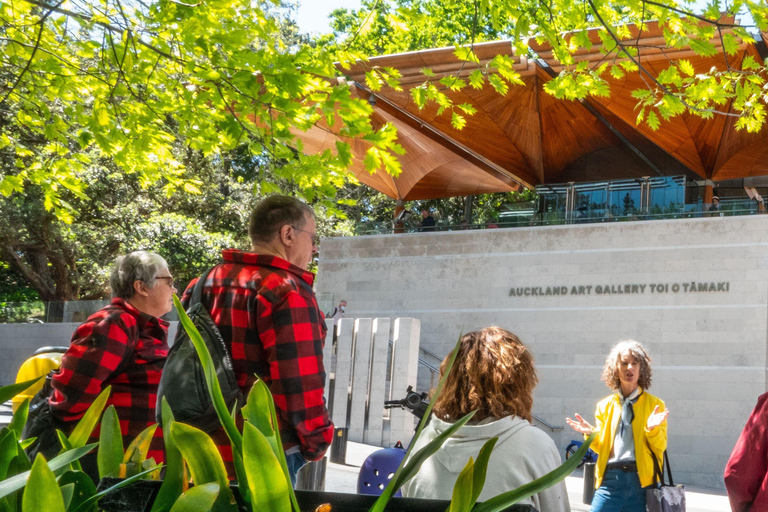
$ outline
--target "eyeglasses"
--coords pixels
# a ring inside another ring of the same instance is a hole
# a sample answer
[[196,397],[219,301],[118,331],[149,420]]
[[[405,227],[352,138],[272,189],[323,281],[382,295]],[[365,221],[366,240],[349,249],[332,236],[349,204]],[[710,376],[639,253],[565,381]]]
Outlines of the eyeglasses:
[[171,276],[159,276],[154,278],[156,279],[154,280],[162,279],[160,280],[165,280],[167,281],[169,286],[172,287],[174,286],[174,278]]
[[312,238],[312,242],[313,246],[319,246],[320,240],[320,236],[315,233],[292,226],[294,228],[293,229],[304,232],[310,234]]

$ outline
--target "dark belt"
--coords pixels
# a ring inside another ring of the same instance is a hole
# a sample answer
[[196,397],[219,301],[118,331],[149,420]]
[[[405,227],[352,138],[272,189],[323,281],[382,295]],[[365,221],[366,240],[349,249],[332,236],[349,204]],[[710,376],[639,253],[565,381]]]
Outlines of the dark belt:
[[637,466],[635,461],[630,461],[626,462],[619,462],[611,463],[607,464],[606,469],[607,470],[611,469],[618,470],[626,472],[637,472]]

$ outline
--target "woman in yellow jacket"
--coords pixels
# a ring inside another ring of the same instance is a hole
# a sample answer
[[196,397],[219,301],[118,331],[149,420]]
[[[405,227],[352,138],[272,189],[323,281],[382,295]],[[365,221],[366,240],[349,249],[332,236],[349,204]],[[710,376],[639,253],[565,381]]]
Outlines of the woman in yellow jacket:
[[597,489],[592,502],[591,512],[646,512],[645,488],[655,485],[653,456],[661,465],[667,442],[667,418],[668,414],[663,401],[647,392],[651,382],[650,358],[644,346],[633,340],[623,340],[613,347],[604,364],[602,379],[616,393],[600,401],[597,405],[595,415],[597,425],[593,426],[578,414],[565,420],[573,429],[585,435],[598,433],[591,447],[598,455],[595,485]]

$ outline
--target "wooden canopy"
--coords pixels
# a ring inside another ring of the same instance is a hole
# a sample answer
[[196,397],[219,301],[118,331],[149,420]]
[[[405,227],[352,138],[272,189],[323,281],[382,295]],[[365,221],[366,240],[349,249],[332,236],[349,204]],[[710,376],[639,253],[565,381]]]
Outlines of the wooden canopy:
[[[589,181],[653,175],[680,175],[710,179],[725,179],[768,174],[768,130],[755,135],[734,129],[736,118],[719,115],[708,121],[687,113],[664,123],[655,133],[646,126],[635,126],[637,114],[631,91],[646,85],[637,71],[618,80],[605,73],[611,88],[610,97],[573,101],[557,100],[542,89],[560,69],[549,47],[530,42],[540,59],[535,61],[515,56],[510,41],[475,44],[474,50],[482,65],[499,53],[511,56],[525,86],[511,86],[505,97],[498,94],[489,84],[478,90],[466,87],[459,91],[444,91],[455,104],[468,103],[478,109],[461,131],[451,127],[449,114],[437,115],[437,105],[431,104],[420,111],[410,96],[410,89],[424,82],[423,68],[431,69],[438,79],[448,75],[466,77],[475,67],[454,57],[453,47],[377,57],[344,72],[355,82],[354,92],[374,105],[373,125],[394,124],[406,153],[401,159],[403,173],[394,178],[381,171],[371,175],[363,169],[362,158],[368,146],[363,141],[350,141],[357,160],[351,171],[362,182],[396,199],[413,200],[506,191],[565,181]],[[726,67],[722,52],[707,58],[697,56],[689,49],[666,48],[661,29],[653,24],[640,33],[633,28],[633,39],[638,39],[642,48],[638,58],[653,75],[668,67],[668,59],[688,59],[697,71]],[[386,89],[373,93],[365,88],[364,72],[374,66],[393,67],[402,73],[403,92]],[[326,127],[317,127],[300,135],[308,153],[332,148],[338,138]],[[739,69],[746,54],[761,59],[754,46],[742,42],[737,55],[728,58],[730,66]],[[584,51],[579,57],[595,64],[606,58],[602,53]],[[590,35],[598,42],[596,30]]]

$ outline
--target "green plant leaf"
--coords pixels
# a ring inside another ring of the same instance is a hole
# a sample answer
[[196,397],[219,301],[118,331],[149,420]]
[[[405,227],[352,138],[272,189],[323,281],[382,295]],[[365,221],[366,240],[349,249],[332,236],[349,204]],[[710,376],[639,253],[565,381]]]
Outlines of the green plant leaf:
[[[266,392],[259,395],[265,399],[266,403],[262,405],[268,409],[270,415],[271,421],[273,425],[278,425],[277,413],[273,398],[266,383],[261,379],[257,378],[253,386],[262,386]],[[276,454],[282,468],[285,478],[290,480],[285,454],[283,450],[279,449]],[[289,486],[288,490],[294,512],[299,512],[300,510],[293,486]],[[277,442],[277,446],[282,447],[282,443],[279,428],[274,429]]]
[[118,475],[122,478],[128,477],[145,468],[144,464],[147,459],[147,456],[153,437],[158,425],[154,424],[144,430],[135,438],[130,443],[123,456]]
[[[56,430],[57,435],[62,448],[61,447],[61,452],[65,452],[73,449],[66,436],[62,431]],[[79,461],[73,461],[70,465],[70,470],[83,471]],[[55,474],[60,475],[64,471],[63,469],[58,471],[54,471]]]
[[100,430],[99,449],[98,447],[97,460],[99,474],[101,478],[118,476],[121,462],[123,457],[123,441],[118,418],[114,405],[110,405],[105,411],[103,415]]
[[272,451],[269,441],[252,423],[244,423],[244,463],[247,481],[254,510],[273,511],[285,511],[290,510],[291,504],[288,490],[291,486],[290,481],[286,477],[281,469],[279,460]]
[[166,469],[162,484],[153,505],[151,512],[167,512],[186,489],[187,478],[183,459],[181,453],[176,445],[174,441],[174,437],[170,435],[172,425],[174,421],[174,417],[171,409],[164,396],[161,403],[163,424],[164,440],[166,459]]
[[[48,465],[51,471],[56,471],[67,466],[72,462],[80,458],[90,452],[93,448],[97,446],[96,442],[83,447],[77,448],[59,455],[50,461]],[[24,487],[30,477],[31,470],[0,481],[0,499]]]
[[18,438],[14,430],[7,430],[6,433],[0,441],[0,480],[6,479],[7,474],[7,470],[11,460],[18,455]]
[[170,432],[174,442],[187,462],[193,482],[198,485],[214,482],[219,484],[220,490],[214,510],[238,510],[233,504],[233,496],[229,486],[226,469],[219,451],[211,438],[203,431],[194,427],[178,422],[172,422]]
[[193,487],[181,495],[170,510],[172,512],[206,512],[210,510],[218,496],[220,487],[218,483],[214,482],[209,483]]
[[23,510],[29,511],[66,512],[63,498],[55,477],[42,454],[38,453],[30,471],[29,481],[23,494],[22,502]]
[[111,391],[111,386],[107,386],[98,396],[87,410],[68,437],[69,442],[74,449],[85,445],[98,422],[107,400]]
[[472,496],[474,493],[473,483],[474,467],[474,461],[471,456],[467,463],[459,475],[454,485],[451,502],[450,501],[449,512],[470,512],[472,505]]
[[[68,510],[75,510],[93,496],[97,494],[97,490],[91,478],[85,473],[81,471],[67,471],[59,477],[58,482],[59,486],[72,485],[72,495],[68,500],[65,498]],[[90,507],[83,509],[83,512],[96,512],[96,505],[94,502]]]
[[514,490],[503,493],[480,504],[474,508],[473,512],[500,512],[510,507],[521,500],[529,497],[542,491],[563,480],[575,470],[597,434],[592,433],[585,441],[577,451],[572,455],[559,467],[539,478]]
[[472,497],[470,508],[475,504],[481,493],[485,483],[488,464],[492,451],[499,437],[495,437],[488,440],[481,449],[474,464],[473,474]]
[[245,406],[242,410],[243,417],[260,431],[266,438],[269,442],[273,453],[278,457],[278,451],[283,449],[277,445],[277,438],[273,424],[270,416],[268,402],[271,400],[270,393],[263,381],[259,380],[262,385],[253,385],[249,393]]
[[22,431],[27,419],[30,399],[26,398],[19,406],[15,413],[14,413],[11,421],[8,425],[8,429],[16,433],[17,439],[21,439],[22,435]]
[[3,403],[11,399],[31,386],[45,376],[40,376],[40,377],[19,383],[14,384],[6,386],[0,387],[0,403]]

